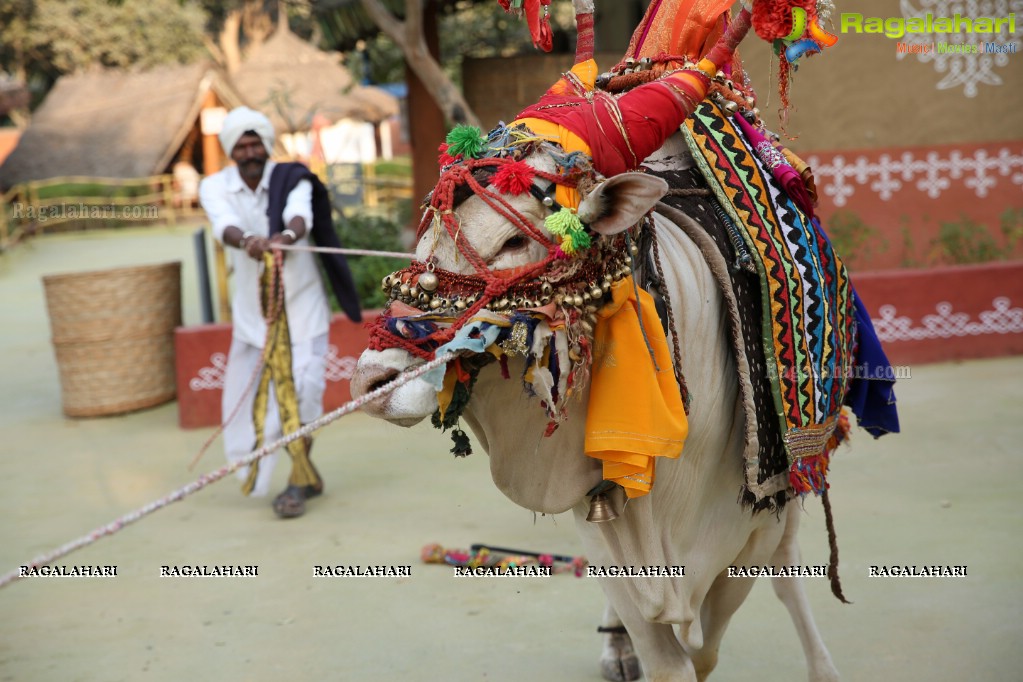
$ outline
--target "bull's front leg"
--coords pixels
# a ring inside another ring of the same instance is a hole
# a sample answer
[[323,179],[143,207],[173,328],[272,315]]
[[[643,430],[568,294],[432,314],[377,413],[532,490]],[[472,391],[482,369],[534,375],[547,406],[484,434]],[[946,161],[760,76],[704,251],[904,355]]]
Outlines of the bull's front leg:
[[[604,626],[624,625],[626,633],[612,632],[604,633],[604,647],[601,658],[601,668],[607,680],[638,679],[609,676],[608,672],[631,670],[631,657],[636,657],[635,674],[644,674],[646,682],[697,682],[696,672],[672,625],[648,621],[640,611],[628,589],[627,580],[602,577],[598,579],[607,601],[604,617]],[[607,553],[600,533],[593,524],[585,521],[588,504],[574,507],[575,516],[585,551],[591,565],[606,566],[615,564]],[[622,656],[628,650],[633,656]]]
[[598,629],[602,637],[603,644],[600,662],[603,679],[613,682],[630,682],[641,678],[641,667],[629,634],[610,602],[606,601],[604,614],[601,625]]
[[[771,580],[776,595],[785,605],[789,612],[798,634],[806,658],[809,682],[838,682],[839,674],[816,626],[801,577]],[[787,505],[784,533],[772,559],[773,565],[780,566],[800,565],[802,561],[797,535],[802,510],[798,504],[792,502]]]

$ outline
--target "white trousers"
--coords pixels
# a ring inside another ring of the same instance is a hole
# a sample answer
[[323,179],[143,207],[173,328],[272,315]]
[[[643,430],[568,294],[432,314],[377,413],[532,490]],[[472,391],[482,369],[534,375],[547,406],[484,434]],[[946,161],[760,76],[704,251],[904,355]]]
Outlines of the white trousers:
[[[223,435],[226,457],[231,464],[253,452],[256,440],[252,412],[258,378],[253,377],[261,361],[262,349],[233,339],[225,371],[222,401],[222,417],[225,421]],[[325,363],[328,335],[324,334],[292,345],[293,378],[297,394],[299,413],[303,425],[322,416],[322,403],[325,386]],[[282,437],[280,418],[273,383],[271,381],[263,443],[268,444]],[[261,458],[253,495],[264,496],[269,492],[272,473],[281,450]],[[237,471],[238,480],[245,481],[248,475],[248,466]]]

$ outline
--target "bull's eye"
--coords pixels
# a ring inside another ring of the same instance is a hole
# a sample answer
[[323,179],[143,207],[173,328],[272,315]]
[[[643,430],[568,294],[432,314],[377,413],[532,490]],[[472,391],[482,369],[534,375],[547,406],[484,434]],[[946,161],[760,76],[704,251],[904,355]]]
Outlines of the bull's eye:
[[505,241],[501,248],[501,251],[519,250],[526,247],[528,242],[527,238],[522,235],[518,235],[512,237]]

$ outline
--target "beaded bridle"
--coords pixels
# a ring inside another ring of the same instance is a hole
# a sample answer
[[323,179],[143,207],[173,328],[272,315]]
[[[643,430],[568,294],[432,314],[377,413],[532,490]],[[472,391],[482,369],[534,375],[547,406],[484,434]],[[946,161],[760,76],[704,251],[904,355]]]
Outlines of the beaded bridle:
[[[580,224],[583,234],[576,233],[569,248],[564,235],[550,235],[508,202],[506,195],[530,193],[547,207],[551,216],[573,212],[557,203],[552,196],[555,185],[585,190],[601,179],[588,156],[577,152],[567,155],[555,145],[539,140],[523,127],[506,128],[500,125],[491,132],[479,158],[456,159],[444,167],[416,233],[420,239],[430,230],[444,230],[476,273],[463,274],[437,268],[432,259],[414,263],[385,277],[381,286],[391,299],[387,314],[378,319],[371,331],[369,347],[375,350],[399,347],[419,357],[432,360],[436,348],[451,340],[467,322],[480,312],[507,317],[553,305],[569,327],[581,327],[584,336],[591,333],[595,315],[612,283],[632,272],[625,234],[599,239]],[[543,246],[547,254],[541,260],[510,270],[492,270],[463,233],[454,209],[472,193],[524,235]],[[539,150],[550,155],[555,161],[556,172],[543,171],[526,165],[524,159]],[[574,355],[583,355],[577,345]],[[395,315],[400,309],[409,314]]]

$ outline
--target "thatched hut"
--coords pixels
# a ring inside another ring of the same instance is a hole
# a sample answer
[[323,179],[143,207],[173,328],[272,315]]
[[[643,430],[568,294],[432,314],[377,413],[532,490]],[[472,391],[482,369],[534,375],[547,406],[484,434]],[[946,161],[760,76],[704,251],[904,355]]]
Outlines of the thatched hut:
[[340,62],[340,54],[325,52],[298,37],[282,22],[271,37],[253,50],[232,77],[233,82],[251,106],[264,112],[270,117],[286,150],[295,156],[310,156],[312,141],[308,133],[317,128],[327,162],[373,160],[378,153],[388,156],[390,126],[381,125],[399,113],[399,101],[381,88],[358,85]]
[[[163,66],[144,71],[100,70],[78,73],[60,78],[37,110],[17,146],[0,168],[0,187],[8,187],[21,182],[70,175],[116,178],[136,178],[165,173],[178,161],[185,161],[201,171],[219,168],[222,159],[204,159],[201,118],[204,109],[235,106],[245,103],[219,70],[206,63],[197,64]],[[219,152],[219,147],[208,145],[206,155]]]

